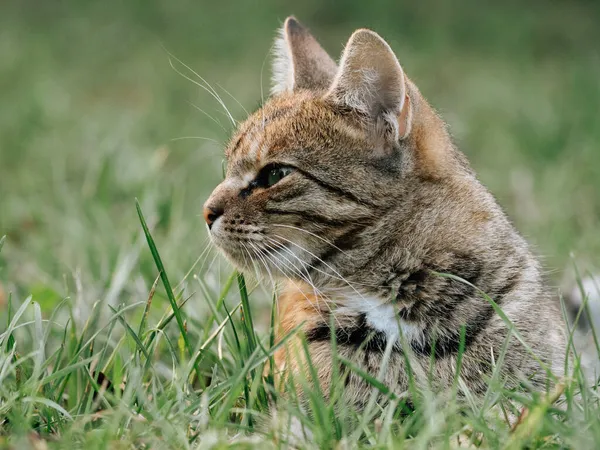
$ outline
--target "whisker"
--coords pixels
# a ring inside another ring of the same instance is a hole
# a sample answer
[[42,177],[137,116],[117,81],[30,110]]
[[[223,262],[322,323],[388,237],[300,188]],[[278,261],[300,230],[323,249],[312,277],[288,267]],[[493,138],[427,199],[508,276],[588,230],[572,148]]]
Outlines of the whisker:
[[194,103],[188,101],[187,103],[194,108],[205,115],[206,116],[219,126],[221,129],[227,133],[229,133],[229,131],[222,125],[220,121],[213,116],[209,114]]
[[[240,244],[242,248],[242,255],[244,259],[244,266],[250,269],[256,270],[252,257],[248,249],[244,243],[240,241]],[[246,253],[250,259],[250,264],[249,264],[247,259],[246,258]],[[257,278],[259,277],[256,274]]]
[[[261,264],[264,265],[262,261],[261,255],[257,254],[257,253],[251,241],[248,240],[245,245],[242,241],[241,243],[247,252],[250,259],[255,272],[256,279],[258,284],[263,284],[265,281],[265,275],[260,269]],[[273,282],[273,278],[271,276],[269,271],[268,271],[268,267],[264,267],[267,271],[271,281]],[[252,247],[250,249],[246,244],[248,244]],[[258,261],[255,260],[257,257]]]
[[[330,312],[333,312],[329,304],[327,295],[318,289],[307,271],[303,274],[300,269],[297,268],[295,264],[283,255],[279,254],[279,256],[285,259],[293,268],[295,273],[299,276],[301,280],[308,284],[312,289],[315,296],[316,300],[322,299]],[[282,249],[286,250],[302,264],[304,262],[301,260],[288,249],[282,246]],[[272,247],[267,247],[266,249],[269,253],[274,260],[276,256],[270,251],[275,249]],[[268,237],[267,238],[280,247],[281,244]],[[273,261],[273,263],[279,270],[283,272],[283,269],[281,268]],[[291,281],[291,280],[284,272],[284,276]],[[314,305],[310,304],[314,307]]]
[[[216,91],[207,81],[190,67],[170,52],[165,49],[168,55],[169,63],[172,69],[181,76],[188,80],[209,93],[222,107],[225,111],[231,122],[233,126],[237,126],[237,121],[233,117],[222,99]],[[206,86],[202,84],[183,73],[173,64],[173,60],[177,61],[180,64],[193,74],[204,83],[206,84]]]
[[[303,272],[291,261],[284,255],[278,252],[278,256],[286,260],[292,268],[294,273],[303,281],[311,287],[317,301],[322,298],[329,312],[332,312],[332,309],[328,301],[330,299],[327,294],[319,289],[315,284],[306,268],[301,266],[304,271]],[[301,265],[305,263],[296,255],[287,248],[281,246],[281,244],[270,238],[269,239],[277,245],[277,250],[284,250],[288,252],[291,256],[298,260]],[[276,258],[274,254],[270,253],[274,258]],[[270,247],[272,249],[276,248]]]
[[[278,269],[283,275],[301,294],[318,314],[321,319],[324,323],[328,323],[326,319],[322,313],[321,308],[317,305],[308,297],[304,291],[293,279],[286,275],[284,271],[275,261],[271,261],[274,266],[278,268]],[[325,298],[323,298],[325,304],[331,312],[331,308]],[[318,303],[320,296],[315,294],[315,298]],[[267,248],[266,250],[270,256],[274,257]],[[337,317],[336,319],[334,315],[334,317],[337,322]],[[309,285],[314,286],[309,283]],[[305,281],[302,277],[303,281]]]
[[[256,274],[257,281],[261,283],[263,283],[265,279],[265,275],[264,274],[260,269],[261,261],[259,255],[258,256],[254,250],[254,254],[255,258],[253,258],[251,253],[250,252],[251,249],[248,249],[248,253],[252,263],[252,265]],[[248,244],[252,244],[249,241]],[[258,261],[255,260],[258,258]]]
[[184,276],[182,279],[175,288],[175,290],[178,290],[185,281],[190,275],[195,268],[203,257],[204,257],[206,253],[210,253],[210,250],[212,250],[212,242],[211,242],[209,237],[208,236],[205,240],[204,249],[201,253],[199,257],[197,258],[188,271]]
[[[361,299],[365,300],[365,298],[355,287],[352,283],[351,283],[334,269],[311,252],[294,242],[282,237],[283,236],[274,235],[274,236],[284,240],[296,246],[300,249],[307,252],[327,266],[339,276],[339,280],[342,281],[350,287]],[[331,274],[323,273],[335,279],[337,277],[332,277]],[[307,265],[315,270],[319,270],[314,267],[310,265]],[[378,306],[372,306],[371,310],[374,309]],[[372,287],[377,287],[376,285],[372,285]],[[277,243],[280,245],[282,243]],[[356,284],[361,284],[360,282]],[[370,285],[362,284],[368,286]]]
[[217,82],[217,86],[222,90],[238,104],[243,110],[248,117],[250,114],[248,111],[237,98],[236,98],[226,89],[218,83]]
[[[277,244],[279,249],[288,251],[291,255],[297,259],[302,264],[326,276],[343,281],[343,279],[341,278],[336,277],[310,264],[309,264],[302,260],[290,250],[283,244],[274,240],[272,240],[273,242]],[[306,271],[306,267],[304,267],[305,269]]]
[[259,259],[261,263],[264,267],[268,275],[273,286],[273,289],[276,290],[276,283],[268,266],[267,262],[266,262],[261,254],[260,250],[254,243],[250,242],[249,243],[252,248],[253,248],[256,255]]
[[198,140],[204,140],[213,142],[220,146],[223,144],[215,139],[206,137],[198,136],[181,136],[183,137],[171,138],[170,141],[189,140],[193,139]]
[[[294,257],[300,261],[300,262],[305,264],[300,258],[279,242],[276,241],[269,237],[266,237],[276,244],[278,248],[283,249],[287,251]],[[329,300],[329,297],[324,292],[320,291],[315,286],[307,271],[307,275],[311,280],[306,282],[319,292],[319,296]],[[333,288],[327,288],[327,293],[335,293],[336,291],[340,291],[343,293],[346,288],[341,287],[337,289]],[[356,290],[348,281],[342,277],[340,280],[345,282],[349,286],[362,298],[364,299],[361,293]],[[332,312],[332,310],[329,304],[330,303],[326,303],[330,312]],[[325,273],[324,274],[333,278],[338,279],[329,274]],[[300,273],[300,278],[306,281],[306,280]],[[287,260],[284,255],[279,256],[283,257]],[[309,268],[313,266],[308,265]],[[314,295],[317,295],[316,291]]]
[[335,249],[348,256],[349,256],[348,253],[343,250],[328,240],[314,233],[302,228],[293,226],[292,225],[278,224],[272,224],[272,226],[279,227],[288,228],[296,230],[307,233],[308,234],[315,237],[325,243],[329,245]]
[[[215,253],[209,265],[206,270],[207,273],[211,271],[213,266],[215,262],[218,259],[219,253]],[[204,268],[204,263],[203,263],[198,272],[202,272],[203,266]],[[206,260],[205,261],[206,263]]]
[[[358,294],[362,298],[364,298],[361,293],[357,291],[355,287],[334,268],[316,255],[295,242],[292,241],[279,235],[274,235],[274,237],[281,239],[297,247],[301,250],[304,251],[319,261],[331,270],[338,276],[340,281],[343,281]],[[363,284],[364,286],[377,287],[376,285]],[[313,266],[310,266],[315,270],[320,271]],[[331,276],[331,274],[323,273],[326,275]],[[335,279],[337,277],[331,277]],[[360,282],[355,284],[361,284]]]
[[[264,275],[259,269],[255,261],[251,251],[242,241],[240,243],[243,249],[250,259],[251,265],[254,271],[254,275],[256,284],[252,289],[253,290],[262,284],[264,279]],[[245,267],[249,267],[246,257],[244,253],[242,253],[244,259]]]

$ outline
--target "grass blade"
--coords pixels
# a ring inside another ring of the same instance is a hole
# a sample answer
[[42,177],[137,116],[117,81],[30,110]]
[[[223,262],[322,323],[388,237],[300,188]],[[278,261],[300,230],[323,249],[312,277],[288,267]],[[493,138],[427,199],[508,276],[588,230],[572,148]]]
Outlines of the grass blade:
[[59,412],[63,415],[68,419],[72,421],[73,417],[61,406],[54,402],[48,399],[40,397],[26,397],[21,400],[26,403],[33,403],[42,404],[46,406],[54,409]]
[[15,327],[18,321],[32,301],[32,296],[29,296],[23,303],[19,308],[15,314],[10,320],[6,331],[0,335],[0,346],[3,344],[4,340],[11,337]]
[[[229,316],[223,321],[222,321],[208,338],[200,347],[197,352],[197,356],[194,359],[197,364],[206,349],[213,341],[223,329],[231,319],[231,315],[227,315]],[[237,304],[230,313],[235,313],[242,304]]]
[[[161,331],[174,319],[175,315],[172,311],[171,314],[166,315],[162,318],[157,326],[148,332],[145,346],[149,349],[157,333]],[[188,297],[179,304],[180,310],[184,306],[191,297]]]
[[[7,330],[9,326],[10,327],[12,311],[12,296],[13,295],[9,294],[7,305],[8,314],[7,315]],[[15,341],[14,337],[11,333],[8,337],[7,341],[7,345],[6,347],[7,351],[11,351],[14,345],[15,345]],[[1,336],[0,338],[0,346],[1,344]]]
[[[171,285],[153,238],[150,232],[142,212],[138,201],[136,198],[136,207],[140,222],[142,226],[146,239],[154,260],[170,303],[182,337],[186,348],[190,358],[193,358],[193,349],[191,345],[181,312],[177,304]],[[195,365],[196,374],[200,380],[201,377],[201,372],[196,363]]]
[[460,277],[448,273],[432,272],[436,275],[445,278],[449,278],[467,285],[473,288],[491,305],[495,312],[503,321],[511,332],[530,355],[540,366],[546,373],[550,377],[554,379],[556,378],[547,364],[535,353],[531,347],[525,340],[514,324],[498,304],[488,295],[476,286]]
[[380,381],[375,377],[369,373],[359,367],[354,363],[348,359],[342,356],[338,355],[336,358],[353,372],[360,376],[363,380],[373,387],[377,389],[380,393],[387,397],[391,400],[398,400],[397,395],[384,383]]
[[34,377],[37,378],[41,374],[45,359],[45,347],[44,334],[42,320],[42,315],[40,306],[38,302],[33,302],[35,322],[34,320],[35,335],[34,333],[36,344],[37,350],[37,354],[35,358],[34,371]]
[[143,336],[145,329],[151,305],[159,279],[160,279],[160,273],[156,278],[150,290],[145,308],[142,314],[142,316],[138,330],[138,335]]
[[122,316],[123,315],[118,315],[118,311],[110,305],[108,305],[111,310],[116,316],[123,326],[127,332],[134,340],[139,348],[147,359],[150,359],[150,356],[146,348],[138,336],[135,332]]
[[256,337],[249,302],[249,298],[244,275],[238,272],[237,277],[238,284],[241,300],[242,307],[241,311],[243,328],[248,341],[249,346],[248,353],[254,352],[256,345]]

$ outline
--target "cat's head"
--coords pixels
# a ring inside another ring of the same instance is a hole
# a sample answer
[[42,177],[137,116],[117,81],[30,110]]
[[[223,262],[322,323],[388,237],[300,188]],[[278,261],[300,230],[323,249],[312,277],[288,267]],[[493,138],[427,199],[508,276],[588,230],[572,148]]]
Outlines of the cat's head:
[[[391,223],[414,219],[414,197],[408,206],[405,200],[420,189],[435,189],[457,173],[467,173],[469,169],[452,146],[444,125],[406,76],[390,46],[375,32],[364,29],[353,32],[337,65],[308,31],[293,18],[288,18],[276,43],[272,96],[263,106],[239,126],[226,150],[227,168],[226,178],[213,192],[203,208],[213,241],[235,265],[243,269],[250,269],[254,263],[266,273],[300,279],[310,278],[313,282],[327,271],[328,277],[350,276],[370,254],[394,232]],[[351,262],[341,263],[345,255],[353,255]]]

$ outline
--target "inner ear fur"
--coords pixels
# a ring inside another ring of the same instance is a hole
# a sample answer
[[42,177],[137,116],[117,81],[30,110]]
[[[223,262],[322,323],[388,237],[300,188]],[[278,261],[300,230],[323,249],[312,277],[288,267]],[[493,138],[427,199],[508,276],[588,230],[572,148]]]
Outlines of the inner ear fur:
[[274,46],[274,54],[272,84],[271,93],[275,95],[300,89],[319,90],[324,91],[329,87],[337,71],[337,65],[305,27],[293,17],[288,17],[280,31]]

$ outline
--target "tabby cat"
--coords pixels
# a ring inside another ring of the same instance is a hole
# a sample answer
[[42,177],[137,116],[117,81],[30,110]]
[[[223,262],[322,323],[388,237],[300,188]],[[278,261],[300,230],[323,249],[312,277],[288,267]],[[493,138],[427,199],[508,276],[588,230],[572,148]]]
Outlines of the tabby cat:
[[[245,272],[258,264],[265,275],[285,281],[278,300],[280,337],[300,326],[324,392],[328,392],[332,374],[332,333],[337,340],[337,352],[365,371],[377,375],[386,350],[390,360],[382,381],[400,393],[408,388],[407,354],[417,381],[447,388],[454,379],[459,349],[462,354],[461,378],[472,394],[482,394],[505,341],[509,342],[500,375],[511,384],[523,379],[541,390],[547,384],[549,370],[560,375],[565,359],[565,340],[560,309],[542,282],[541,266],[487,189],[480,184],[464,155],[455,148],[446,125],[403,71],[390,46],[375,32],[362,28],[351,34],[338,65],[296,19],[288,17],[276,42],[272,94],[269,100],[239,127],[226,149],[227,171],[225,180],[214,190],[203,209],[212,240],[233,264]],[[367,400],[372,389],[358,374],[350,373],[345,390],[348,401],[360,408]],[[276,355],[281,373],[302,370],[303,362],[290,351],[291,342]],[[513,336],[507,341],[510,329],[481,291],[495,301],[542,364]]]

